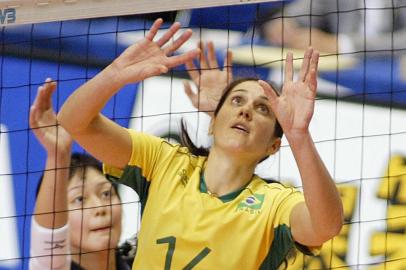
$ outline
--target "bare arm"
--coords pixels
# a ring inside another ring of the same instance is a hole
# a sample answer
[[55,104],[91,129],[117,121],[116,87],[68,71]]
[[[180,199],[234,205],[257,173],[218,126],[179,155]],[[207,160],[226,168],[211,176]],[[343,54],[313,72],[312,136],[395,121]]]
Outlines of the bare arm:
[[58,127],[56,119],[56,115],[52,107],[52,95],[56,88],[56,82],[51,82],[49,78],[45,84],[38,89],[37,95],[30,110],[30,126],[33,132],[47,153],[46,166],[36,202],[36,205],[34,213],[36,222],[43,227],[48,228],[59,228],[64,226],[67,222],[67,201],[66,190],[68,181],[71,152],[71,145],[72,141],[70,136],[62,127]]
[[298,204],[292,211],[290,218],[292,233],[295,240],[300,243],[310,246],[318,246],[337,235],[340,231],[343,223],[343,212],[342,203],[338,192],[333,180],[329,174],[316,149],[310,134],[303,134],[302,138],[295,138],[291,137],[288,140],[298,166],[302,180],[305,199],[305,203]]
[[99,113],[108,101],[120,88],[129,83],[138,82],[152,76],[159,75],[166,72],[171,68],[190,60],[197,56],[199,52],[197,49],[177,56],[169,56],[189,39],[192,33],[189,29],[170,45],[163,47],[175,34],[180,29],[180,24],[176,23],[157,41],[153,40],[162,23],[162,19],[157,19],[144,39],[126,49],[114,62],[92,79],[75,91],[66,101],[58,115],[58,119],[63,127],[89,152],[100,160],[111,165],[122,168],[128,163],[131,155],[131,140],[125,129]]
[[342,227],[343,217],[343,209],[340,197],[334,182],[327,170],[316,149],[308,129],[310,121],[313,115],[317,84],[317,68],[319,53],[310,48],[306,51],[298,81],[293,83],[293,55],[289,52],[286,59],[285,78],[282,94],[278,97],[266,82],[260,81],[270,100],[270,104],[276,116],[284,131],[293,153],[302,179],[305,202],[297,205],[292,211],[290,217],[292,234],[296,242],[309,246],[317,246],[337,235]]

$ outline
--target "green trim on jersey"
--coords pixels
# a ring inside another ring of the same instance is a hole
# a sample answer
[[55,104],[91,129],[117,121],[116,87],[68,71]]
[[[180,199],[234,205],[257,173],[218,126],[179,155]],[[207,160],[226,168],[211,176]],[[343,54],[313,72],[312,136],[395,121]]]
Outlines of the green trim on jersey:
[[131,188],[136,191],[139,197],[141,205],[141,214],[143,213],[146,203],[148,196],[149,189],[150,183],[142,174],[142,169],[136,166],[132,166],[128,165],[125,168],[120,178],[108,174],[106,175],[109,180],[113,182],[123,184]]
[[142,169],[136,166],[133,166],[130,165],[126,166],[120,179],[120,182],[130,187],[136,191],[139,197],[141,205],[141,215],[143,214],[144,210],[148,197],[150,182],[144,177],[142,173]]
[[274,238],[272,242],[270,250],[262,264],[259,270],[277,270],[282,263],[285,259],[290,250],[294,247],[294,241],[293,241],[290,229],[286,224],[282,224],[274,229]]
[[217,198],[203,192],[201,178],[206,161],[206,157],[192,155],[187,149],[178,145],[173,145],[157,137],[129,130],[132,142],[132,152],[130,160],[124,171],[107,165],[104,166],[104,172],[117,177],[121,176],[121,181],[136,190],[140,194],[140,199],[145,206],[142,217],[138,240],[137,252],[134,260],[133,269],[258,269],[276,269],[281,264],[289,249],[295,245],[290,232],[290,214],[295,205],[304,201],[303,195],[293,188],[289,188],[277,183],[269,184],[255,175],[243,190],[226,195],[226,199],[232,199],[225,203]]
[[[248,184],[241,188],[237,190],[221,196],[216,197],[219,199],[224,203],[231,201],[237,197],[246,187],[249,183]],[[207,186],[205,182],[203,171],[200,178],[200,183],[199,187],[201,192],[204,193],[210,194],[208,191]]]

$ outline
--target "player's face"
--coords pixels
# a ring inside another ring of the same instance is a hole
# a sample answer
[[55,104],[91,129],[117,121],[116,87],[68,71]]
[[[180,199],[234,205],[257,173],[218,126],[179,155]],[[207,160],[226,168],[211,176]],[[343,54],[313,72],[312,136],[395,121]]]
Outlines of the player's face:
[[279,149],[280,139],[274,137],[276,119],[270,107],[269,100],[264,91],[257,81],[246,81],[237,85],[232,89],[218,113],[211,123],[210,130],[214,138],[214,147],[219,147],[233,154],[237,154],[240,158],[248,157],[255,161],[263,158],[268,155],[272,154]]
[[85,176],[80,169],[69,182],[68,189],[68,200],[69,216],[70,236],[71,246],[73,251],[77,250],[89,252],[111,249],[117,247],[121,232],[121,209],[120,200],[115,190],[109,181],[95,168],[87,167]]

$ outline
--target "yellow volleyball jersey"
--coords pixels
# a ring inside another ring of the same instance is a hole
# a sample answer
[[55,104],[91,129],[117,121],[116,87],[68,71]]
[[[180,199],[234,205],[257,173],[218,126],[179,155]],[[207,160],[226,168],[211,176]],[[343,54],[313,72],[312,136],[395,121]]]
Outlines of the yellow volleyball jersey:
[[105,173],[111,176],[121,177],[120,181],[134,188],[139,195],[142,205],[142,218],[136,255],[132,269],[174,269],[277,269],[294,245],[290,229],[289,216],[293,207],[304,199],[302,194],[294,189],[285,187],[278,183],[268,183],[256,176],[242,190],[217,198],[205,192],[205,184],[201,177],[206,158],[190,154],[186,148],[171,144],[159,138],[129,130],[133,145],[133,152],[129,163],[123,172],[105,165]]

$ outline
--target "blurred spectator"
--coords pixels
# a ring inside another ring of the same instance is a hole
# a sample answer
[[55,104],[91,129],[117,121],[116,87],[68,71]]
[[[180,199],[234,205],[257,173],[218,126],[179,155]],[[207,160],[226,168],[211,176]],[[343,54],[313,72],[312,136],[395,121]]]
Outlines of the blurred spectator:
[[389,53],[393,50],[402,52],[405,48],[406,32],[406,0],[298,0],[284,6],[278,14],[271,16],[270,20],[263,24],[263,29],[264,38],[272,44],[290,48],[305,49],[310,45],[323,52],[330,53],[345,53],[369,51],[379,51],[376,53]]
[[[252,24],[265,19],[272,13],[279,10],[282,6],[283,2],[278,1],[255,4],[247,4],[227,6],[221,6],[204,8],[200,8],[182,11],[179,19],[182,24],[194,28],[198,28],[221,29],[237,31],[247,31]],[[290,1],[292,0],[285,0]]]

